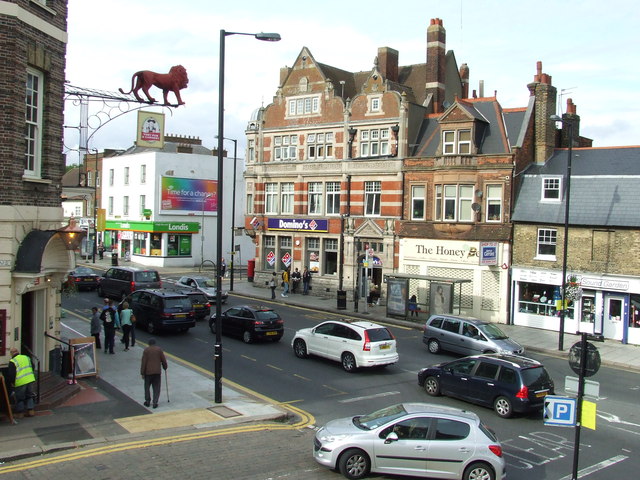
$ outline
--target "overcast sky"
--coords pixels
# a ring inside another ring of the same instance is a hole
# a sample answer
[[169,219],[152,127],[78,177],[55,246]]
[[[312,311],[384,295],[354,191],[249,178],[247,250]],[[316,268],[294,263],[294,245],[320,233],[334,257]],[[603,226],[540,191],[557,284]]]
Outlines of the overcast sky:
[[[301,49],[308,46],[316,61],[350,71],[371,70],[378,47],[388,46],[399,51],[400,66],[426,62],[426,32],[431,18],[442,18],[446,33],[446,49],[454,51],[458,66],[466,62],[470,69],[470,92],[483,80],[486,97],[496,93],[503,108],[526,107],[528,96],[527,84],[533,80],[538,60],[562,96],[562,110],[571,97],[581,118],[581,135],[594,139],[594,146],[640,145],[639,40],[640,9],[634,1],[554,0],[406,0],[402,2],[326,0],[315,5],[282,0],[229,2],[154,0],[69,0],[69,34],[66,77],[71,85],[117,92],[118,88],[130,89],[131,75],[138,70],[168,71],[172,65],[185,65],[191,82],[181,95],[186,105],[166,112],[166,133],[199,137],[208,148],[216,146],[219,49],[219,30],[253,33],[278,32],[283,40],[275,43],[258,41],[249,36],[230,36],[226,38],[225,137],[238,139],[239,157],[244,157],[244,131],[253,110],[270,103],[278,87],[280,67],[292,65]],[[127,148],[134,144],[136,113],[127,113],[101,127],[91,138],[89,149]],[[65,141],[69,154],[68,163],[76,163],[78,112],[67,103]],[[152,94],[160,99],[162,93],[153,88]],[[98,125],[97,118],[90,119],[90,126]],[[161,111],[160,107],[149,107],[144,110]]]

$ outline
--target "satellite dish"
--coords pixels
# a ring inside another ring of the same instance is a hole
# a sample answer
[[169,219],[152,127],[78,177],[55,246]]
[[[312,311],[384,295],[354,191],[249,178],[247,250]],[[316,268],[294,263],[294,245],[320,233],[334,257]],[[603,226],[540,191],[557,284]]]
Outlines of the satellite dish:
[[481,208],[480,204],[476,203],[472,203],[471,207],[473,211],[478,212],[479,212]]
[[450,102],[445,100],[443,103],[444,110],[445,109],[450,108],[451,104]]

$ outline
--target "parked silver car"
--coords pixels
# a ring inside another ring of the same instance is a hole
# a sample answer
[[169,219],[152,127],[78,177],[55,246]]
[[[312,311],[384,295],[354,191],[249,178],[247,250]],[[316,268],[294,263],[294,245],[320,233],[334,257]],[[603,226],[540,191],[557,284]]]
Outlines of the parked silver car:
[[430,352],[434,354],[444,350],[465,355],[472,355],[492,353],[524,354],[524,348],[501,331],[496,324],[472,318],[448,315],[432,315],[427,321],[424,328],[423,341],[427,346]]
[[424,403],[404,403],[390,406],[367,415],[360,415],[331,421],[317,431],[314,440],[313,455],[317,462],[332,469],[338,469],[347,479],[362,479],[371,472],[398,475],[406,475],[439,479],[482,480],[499,480],[506,478],[505,465],[501,446],[492,430],[482,423],[476,414],[465,410]]
[[[183,276],[176,282],[176,286],[194,289],[201,292],[206,295],[207,298],[214,306],[217,299],[216,280],[203,276],[194,276]],[[221,303],[226,303],[228,296],[228,292],[224,291],[221,291]]]

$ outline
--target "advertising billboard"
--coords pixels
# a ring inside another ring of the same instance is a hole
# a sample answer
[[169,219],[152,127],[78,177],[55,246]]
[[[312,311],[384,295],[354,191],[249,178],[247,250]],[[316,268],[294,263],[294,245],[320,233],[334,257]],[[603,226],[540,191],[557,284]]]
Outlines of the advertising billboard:
[[214,180],[167,177],[161,177],[161,202],[160,207],[161,213],[168,214],[187,214],[196,212],[217,213],[217,188],[218,182]]

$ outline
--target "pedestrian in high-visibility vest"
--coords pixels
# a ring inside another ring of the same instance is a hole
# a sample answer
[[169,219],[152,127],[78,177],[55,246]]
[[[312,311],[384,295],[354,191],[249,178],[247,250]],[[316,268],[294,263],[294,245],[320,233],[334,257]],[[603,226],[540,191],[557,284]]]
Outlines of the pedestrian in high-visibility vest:
[[35,395],[33,389],[35,382],[35,377],[30,358],[26,355],[21,355],[16,347],[11,347],[10,352],[12,358],[9,363],[8,379],[10,384],[13,384],[16,399],[15,418],[23,418],[26,409],[26,415],[30,417],[35,415],[34,408],[34,399]]

